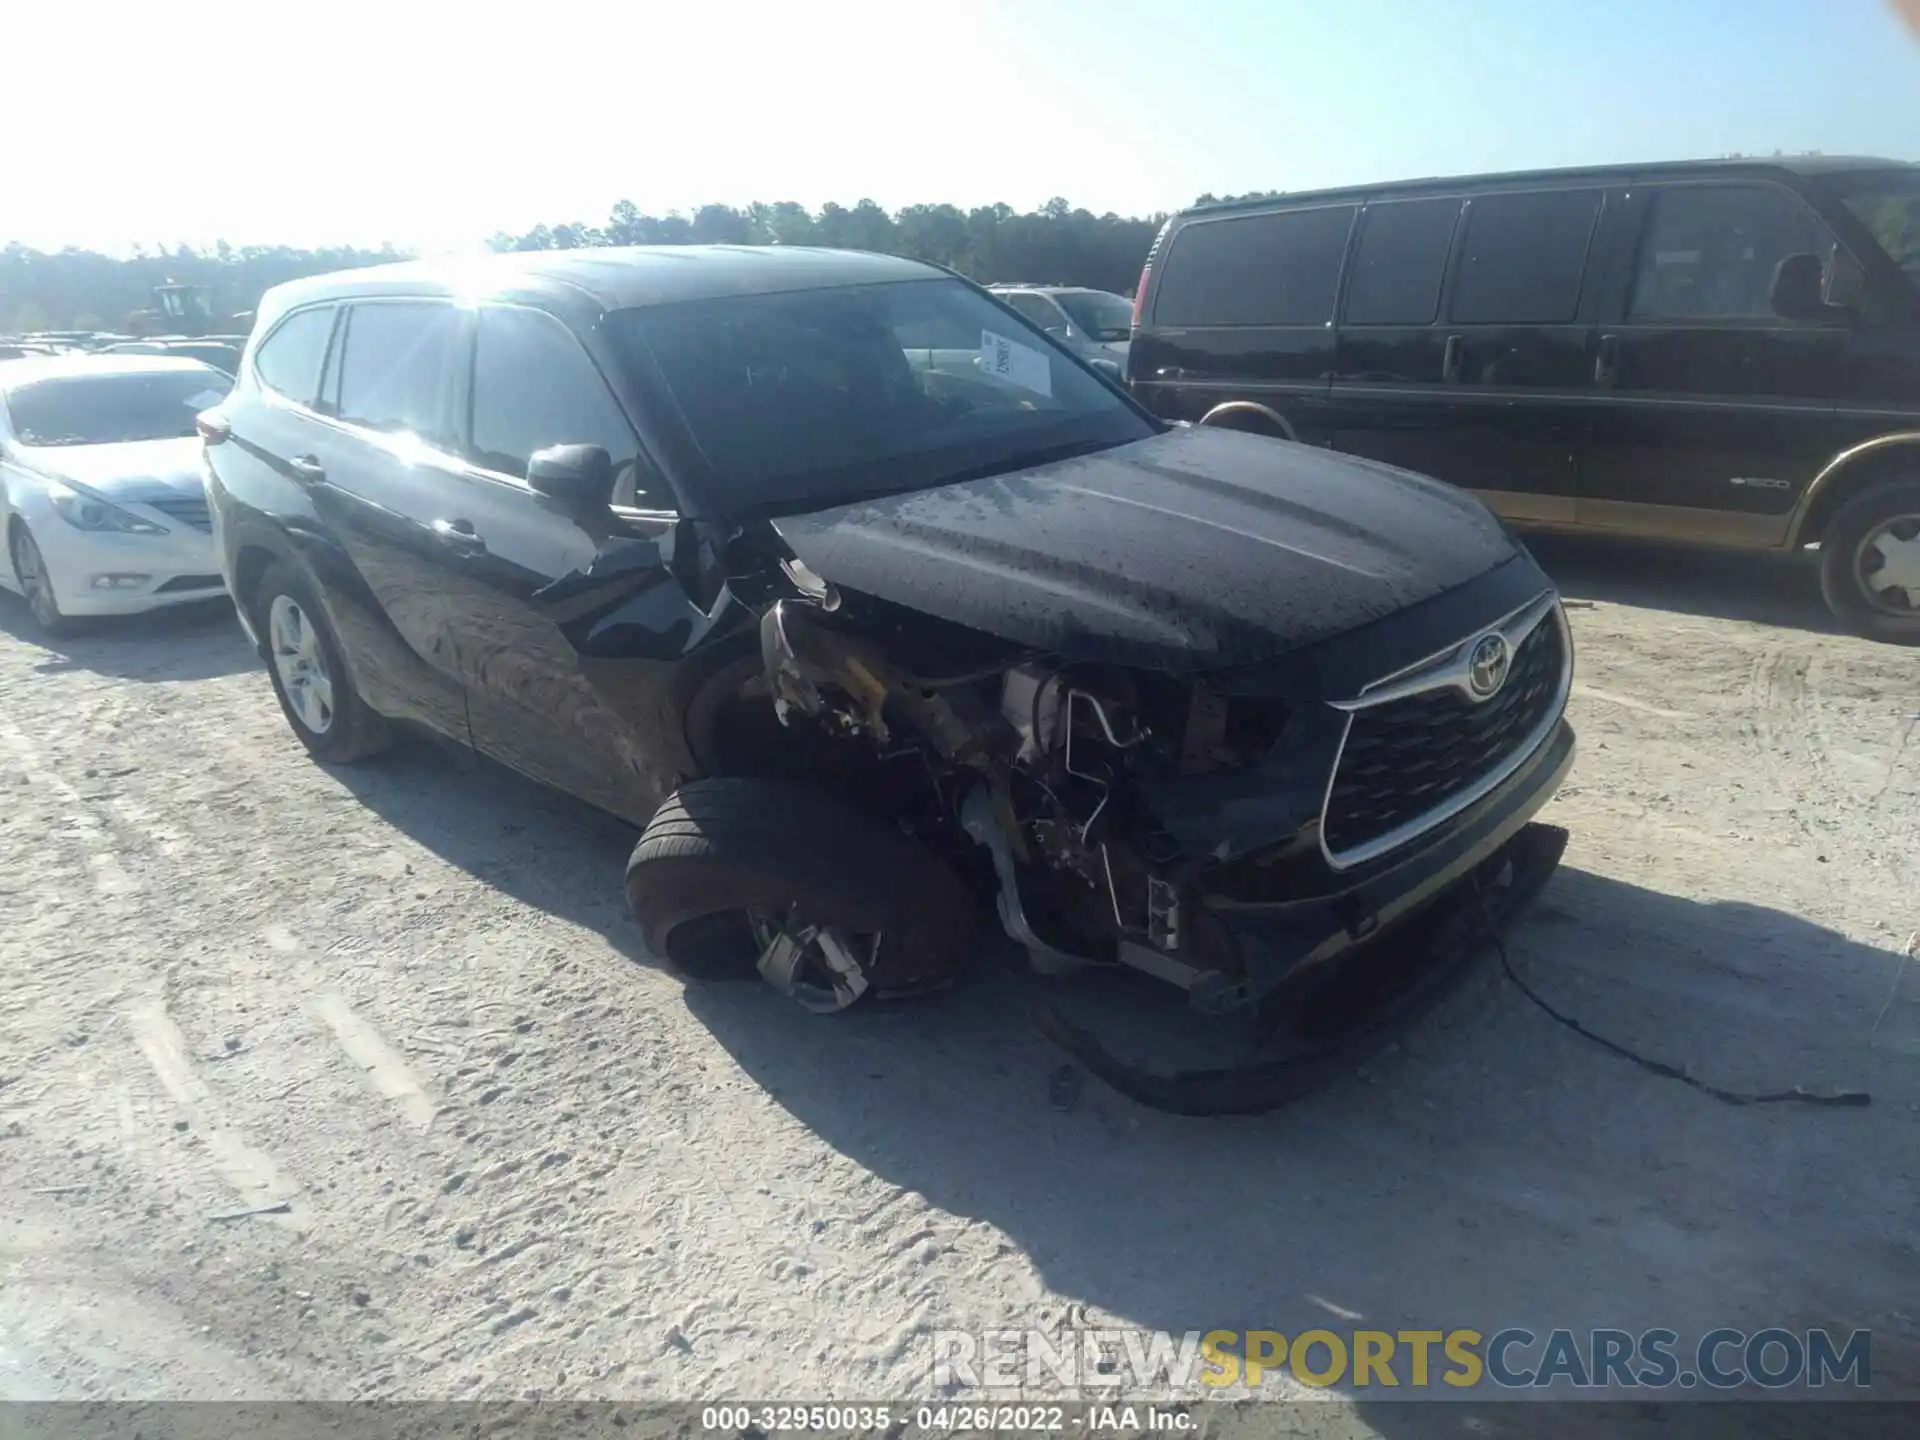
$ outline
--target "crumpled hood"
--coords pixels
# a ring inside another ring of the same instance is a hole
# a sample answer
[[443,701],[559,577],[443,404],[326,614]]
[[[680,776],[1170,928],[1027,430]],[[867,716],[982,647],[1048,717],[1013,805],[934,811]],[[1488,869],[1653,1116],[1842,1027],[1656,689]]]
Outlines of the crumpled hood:
[[111,501],[137,501],[183,495],[203,493],[202,443],[195,437],[107,444],[37,447],[23,450],[23,460],[32,470],[55,479],[71,481]]
[[1184,672],[1257,665],[1378,621],[1492,571],[1522,553],[1486,510],[1462,491],[1392,467],[1246,433],[1200,427],[1181,429],[1093,455],[1008,474],[776,520],[775,528],[805,566],[835,583],[1063,657]]

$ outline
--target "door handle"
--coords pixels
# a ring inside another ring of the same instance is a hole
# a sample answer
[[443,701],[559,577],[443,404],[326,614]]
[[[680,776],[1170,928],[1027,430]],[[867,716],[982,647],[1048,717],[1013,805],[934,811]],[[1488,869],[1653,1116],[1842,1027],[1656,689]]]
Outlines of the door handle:
[[437,519],[431,522],[431,532],[440,543],[463,553],[476,554],[486,551],[485,541],[474,529],[470,521],[462,519]]
[[1177,381],[1185,378],[1187,373],[1182,367],[1174,366],[1164,366],[1155,368],[1155,379]]
[[313,455],[292,457],[288,462],[288,467],[297,480],[310,484],[323,482],[327,476],[324,468]]
[[1462,337],[1457,334],[1447,336],[1443,353],[1442,379],[1444,383],[1457,383],[1460,377],[1462,358]]
[[1600,339],[1594,364],[1593,381],[1596,387],[1610,388],[1615,384],[1617,377],[1617,361],[1618,337],[1614,335],[1602,335]]

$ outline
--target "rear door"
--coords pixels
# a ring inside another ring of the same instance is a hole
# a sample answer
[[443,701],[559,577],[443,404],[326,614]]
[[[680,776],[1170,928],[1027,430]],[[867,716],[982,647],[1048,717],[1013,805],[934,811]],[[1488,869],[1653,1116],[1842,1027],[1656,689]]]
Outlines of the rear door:
[[1251,401],[1281,415],[1298,439],[1315,442],[1327,438],[1327,398],[1335,360],[1334,310],[1342,265],[1358,206],[1341,203],[1262,213],[1195,217],[1176,228],[1149,294],[1150,310],[1133,342],[1128,370],[1144,403],[1164,417],[1197,421],[1222,402]]
[[1773,182],[1745,180],[1635,186],[1614,195],[1623,236],[1600,339],[1603,398],[1594,408],[1579,478],[1579,519],[1582,526],[1741,545],[1779,545],[1800,494],[1840,444],[1834,412],[1847,364],[1850,327],[1846,317],[1792,322],[1773,315],[1770,297],[1774,268],[1788,255],[1812,252],[1833,258],[1838,242],[1795,192]]
[[336,330],[316,408],[321,418],[304,425],[308,447],[289,456],[291,472],[307,489],[326,532],[340,544],[373,601],[366,629],[345,639],[371,674],[355,678],[371,694],[396,697],[399,709],[465,741],[465,704],[455,655],[453,619],[462,603],[457,546],[430,524],[445,508],[446,469],[457,446],[455,391],[470,329],[470,315],[443,298],[357,300],[347,305]]
[[[703,633],[708,618],[689,602],[667,566],[676,519],[668,493],[591,355],[561,320],[538,309],[489,304],[479,310],[462,466],[435,521],[471,538],[460,561],[462,605],[455,619],[457,664],[466,685],[475,746],[525,773],[642,824],[678,777],[658,740],[657,682]],[[616,468],[613,505],[580,507],[537,493],[526,484],[527,461],[535,451],[556,444],[590,444],[606,449]]]

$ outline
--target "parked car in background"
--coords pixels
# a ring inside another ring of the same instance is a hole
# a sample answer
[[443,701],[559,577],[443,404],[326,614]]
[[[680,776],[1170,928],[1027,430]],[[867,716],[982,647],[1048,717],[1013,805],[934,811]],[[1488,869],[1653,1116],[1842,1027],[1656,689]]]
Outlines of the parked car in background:
[[1101,362],[1123,375],[1127,361],[1133,308],[1126,298],[1102,290],[1073,286],[1029,284],[997,284],[989,287],[992,293],[1082,359]]
[[[692,977],[760,976],[811,1010],[940,987],[968,960],[983,899],[1042,969],[1130,965],[1167,983],[1168,1002],[1249,1026],[1274,1024],[1350,960],[1448,950],[1435,935],[1484,935],[1535,892],[1557,862],[1566,834],[1529,823],[1571,766],[1571,644],[1553,585],[1483,508],[1463,492],[1398,470],[1237,434],[1166,426],[969,281],[907,259],[783,246],[570,251],[354,270],[270,290],[232,397],[201,418],[222,567],[293,733],[322,761],[352,761],[381,749],[397,721],[424,725],[646,828],[628,866],[627,895],[653,952]],[[1304,1071],[1167,1088],[1065,1026],[1049,1031],[1105,1079],[1171,1108],[1262,1109]]]
[[8,563],[0,566],[0,585],[24,596],[35,618],[48,633],[60,633],[75,617],[128,614],[220,595],[223,589],[205,494],[195,415],[226,397],[232,377],[197,361],[174,357],[76,355],[0,362],[0,521]]
[[1418,181],[1218,206],[1175,216],[1159,235],[1142,278],[1128,375],[1138,397],[1163,417],[1265,432],[1410,467],[1473,490],[1496,513],[1520,525],[1778,551],[1819,543],[1823,591],[1833,612],[1862,635],[1920,645],[1920,166],[1873,159],[1810,158],[1650,165]]
[[230,376],[236,374],[245,343],[245,336],[182,338],[164,337],[146,340],[119,341],[102,346],[97,353],[120,354],[174,355],[197,360],[221,370]]

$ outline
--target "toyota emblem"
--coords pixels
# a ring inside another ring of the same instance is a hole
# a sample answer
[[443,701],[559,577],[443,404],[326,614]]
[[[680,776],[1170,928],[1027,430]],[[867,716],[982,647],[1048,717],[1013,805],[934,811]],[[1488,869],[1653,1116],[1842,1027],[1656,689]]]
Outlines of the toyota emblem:
[[1511,663],[1511,648],[1503,635],[1489,632],[1475,642],[1469,654],[1466,673],[1467,685],[1472,695],[1479,700],[1489,699],[1498,692],[1507,677]]

